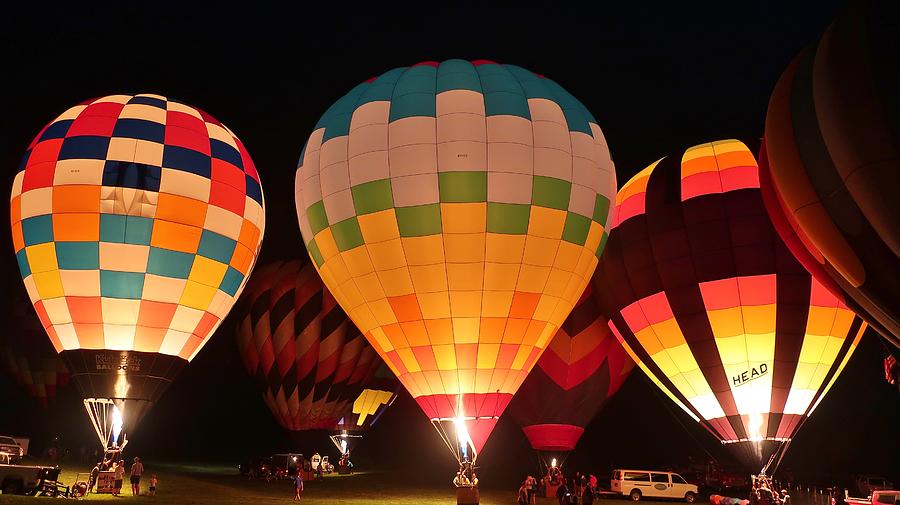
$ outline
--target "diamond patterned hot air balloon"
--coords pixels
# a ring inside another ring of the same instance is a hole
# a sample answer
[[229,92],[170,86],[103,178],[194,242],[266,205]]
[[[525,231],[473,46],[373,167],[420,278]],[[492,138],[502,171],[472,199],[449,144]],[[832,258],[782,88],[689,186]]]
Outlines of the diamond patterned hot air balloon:
[[324,286],[310,262],[291,261],[272,263],[259,268],[249,284],[239,310],[240,317],[236,332],[238,347],[246,368],[262,388],[264,400],[280,425],[291,432],[349,429],[339,426],[340,422],[350,423],[354,404],[362,392],[365,384],[375,373],[381,361]]
[[15,325],[0,334],[0,367],[32,396],[36,399],[41,406],[46,408],[56,395],[58,389],[69,382],[69,371],[44,335],[44,331],[35,315],[27,298],[23,294],[7,305],[10,311],[9,321],[15,321]]
[[525,380],[510,405],[509,412],[513,419],[523,430],[532,448],[541,454],[542,463],[549,468],[552,458],[561,466],[568,453],[574,449],[584,430],[608,400],[619,390],[635,364],[610,330],[605,317],[601,313],[590,284],[571,313],[556,334],[534,368]]
[[448,60],[394,69],[355,87],[323,114],[303,150],[296,176],[296,205],[304,243],[327,287],[419,404],[460,460],[474,460],[506,406],[580,296],[592,274],[605,241],[609,204],[615,190],[614,169],[603,134],[587,109],[555,82],[516,66],[483,61]]
[[858,2],[836,20],[816,44],[805,49],[789,66],[774,89],[767,112],[765,135],[766,150],[761,157],[764,188],[775,194],[766,204],[774,221],[787,221],[778,229],[799,260],[821,282],[841,296],[846,295],[852,307],[894,345],[900,347],[900,218],[895,197],[900,190],[900,76],[900,29],[900,6],[895,2]]
[[616,199],[615,217],[607,248],[596,275],[597,293],[604,313],[610,315],[610,327],[641,368],[664,393],[715,436],[753,471],[776,468],[779,454],[828,391],[851,356],[866,325],[797,262],[777,234],[766,213],[760,190],[757,163],[748,149],[739,141],[727,140],[692,147],[681,154],[664,158],[644,169],[622,187]]
[[113,424],[123,424],[125,433],[130,433],[183,366],[194,357],[227,314],[249,275],[260,247],[264,225],[264,205],[259,176],[243,144],[231,131],[206,113],[159,95],[112,95],[73,106],[47,125],[30,144],[12,186],[11,213],[13,242],[21,274],[36,311],[57,352],[67,362],[104,447],[123,438],[111,432]]

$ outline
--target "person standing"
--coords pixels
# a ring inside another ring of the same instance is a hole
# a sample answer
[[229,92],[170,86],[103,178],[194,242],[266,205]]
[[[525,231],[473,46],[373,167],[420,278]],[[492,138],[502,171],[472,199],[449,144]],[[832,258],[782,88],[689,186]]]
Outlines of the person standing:
[[593,490],[589,487],[585,487],[583,491],[581,505],[593,505],[594,499]]
[[149,496],[155,496],[157,485],[157,477],[154,473],[151,476],[149,488]]
[[568,497],[570,493],[565,479],[563,478],[561,482],[556,491],[556,495],[559,505],[564,505],[568,504]]
[[125,470],[125,460],[120,460],[116,463],[114,463],[113,472],[114,470],[114,489],[113,496],[119,496],[122,488]]
[[131,467],[130,480],[132,491],[132,496],[140,496],[140,483],[144,468],[141,462],[139,457],[134,457],[133,463]]
[[298,469],[295,474],[293,478],[295,493],[294,500],[297,501],[301,500],[302,494],[304,487],[301,471]]
[[100,472],[101,463],[97,462],[91,471],[89,477],[87,493],[93,493],[94,487],[96,486],[98,477]]
[[518,491],[517,498],[517,505],[530,505],[529,488],[529,480],[527,477],[520,487]]

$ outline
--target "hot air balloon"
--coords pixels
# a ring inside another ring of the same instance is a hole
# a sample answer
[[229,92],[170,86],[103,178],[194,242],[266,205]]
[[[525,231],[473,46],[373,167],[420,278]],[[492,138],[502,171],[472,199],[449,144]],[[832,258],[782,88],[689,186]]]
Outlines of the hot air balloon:
[[694,146],[683,153],[656,161],[623,185],[616,198],[615,217],[606,251],[595,278],[598,287],[616,286],[596,291],[604,313],[610,316],[610,328],[648,377],[690,416],[703,425],[753,471],[773,470],[788,443],[826,394],[849,359],[867,325],[800,265],[779,237],[768,218],[761,195],[756,160],[744,144],[733,139]]
[[900,7],[894,2],[858,2],[832,24],[817,43],[801,52],[782,75],[770,99],[765,128],[766,154],[761,159],[764,185],[776,194],[766,205],[774,220],[787,220],[788,226],[778,228],[797,257],[821,283],[848,300],[848,304],[894,345],[900,347],[900,217],[895,197],[900,190],[900,101],[898,68],[900,64],[900,33],[896,28],[900,18]]
[[197,353],[225,317],[243,287],[259,251],[264,227],[264,202],[258,174],[244,146],[232,132],[205,112],[154,94],[104,96],[70,108],[45,127],[32,142],[13,181],[11,215],[13,242],[21,275],[36,312],[55,349],[66,362],[84,398],[84,404],[103,447],[120,447],[178,373]]
[[586,108],[555,82],[517,66],[478,61],[447,60],[394,69],[357,86],[324,113],[303,149],[296,177],[296,203],[303,241],[326,286],[417,402],[459,461],[473,463],[506,406],[578,299],[593,272],[605,242],[609,205],[615,186],[614,169],[603,134]]
[[313,430],[336,430],[339,421],[346,416],[360,393],[363,380],[375,374],[378,357],[323,285],[315,270],[309,262],[291,261],[268,264],[258,270],[249,284],[239,312],[241,316],[236,331],[238,347],[246,368],[262,388],[264,400],[280,425],[293,434]]
[[69,383],[68,369],[47,340],[39,321],[35,316],[27,299],[23,295],[7,306],[12,308],[9,320],[17,322],[16,326],[0,334],[0,364],[8,376],[25,389],[30,396],[36,399],[42,407],[47,408],[51,400],[57,395],[57,389]]
[[343,457],[348,456],[363,438],[365,433],[373,426],[388,407],[392,405],[396,398],[400,384],[383,362],[371,347],[367,346],[365,353],[373,355],[372,362],[374,366],[358,366],[359,370],[365,370],[364,377],[359,380],[351,380],[351,401],[347,406],[343,415],[338,421],[330,438]]
[[508,410],[515,422],[521,427],[533,449],[538,452],[543,471],[555,466],[561,466],[570,451],[574,449],[586,427],[610,398],[616,393],[630,373],[635,364],[610,330],[605,317],[601,315],[590,284],[514,397]]

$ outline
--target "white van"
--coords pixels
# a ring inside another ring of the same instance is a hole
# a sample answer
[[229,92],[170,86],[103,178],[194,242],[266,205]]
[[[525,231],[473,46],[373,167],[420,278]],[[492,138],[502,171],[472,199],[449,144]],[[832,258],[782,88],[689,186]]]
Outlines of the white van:
[[662,471],[615,469],[611,479],[611,491],[617,494],[630,497],[632,501],[639,501],[644,497],[684,499],[688,504],[694,502],[698,492],[697,486],[689,483],[677,473]]

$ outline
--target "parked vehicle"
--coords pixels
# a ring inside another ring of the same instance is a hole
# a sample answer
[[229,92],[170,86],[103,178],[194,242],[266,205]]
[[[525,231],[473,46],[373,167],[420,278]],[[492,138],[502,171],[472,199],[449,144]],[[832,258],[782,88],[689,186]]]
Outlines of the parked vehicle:
[[239,469],[240,475],[247,477],[251,479],[258,478],[262,478],[271,479],[274,474],[274,466],[272,461],[272,457],[266,456],[268,457],[259,457],[253,458],[239,465]]
[[13,463],[17,463],[24,455],[24,450],[20,445],[13,437],[0,435],[0,454],[8,454]]
[[632,470],[618,469],[613,471],[610,483],[612,492],[619,495],[627,496],[633,501],[638,501],[645,497],[682,499],[689,503],[693,503],[697,497],[698,489],[696,485],[690,484],[678,473],[664,471],[644,470]]
[[861,496],[871,496],[875,490],[890,490],[894,488],[894,484],[884,477],[879,475],[865,474],[861,474],[856,477],[854,484],[855,484],[856,492]]
[[0,453],[0,491],[4,494],[22,494],[33,495],[51,488],[55,489],[60,471],[59,467],[34,466],[11,464],[12,459],[8,453]]
[[864,498],[859,498],[849,497],[845,498],[845,502],[849,505],[895,505],[900,504],[900,491],[894,490],[873,490],[871,496]]

